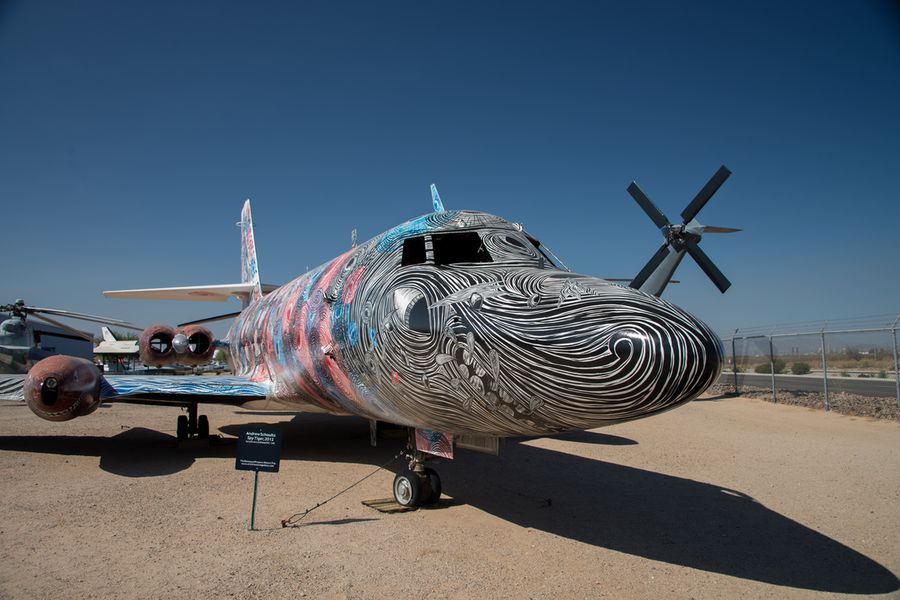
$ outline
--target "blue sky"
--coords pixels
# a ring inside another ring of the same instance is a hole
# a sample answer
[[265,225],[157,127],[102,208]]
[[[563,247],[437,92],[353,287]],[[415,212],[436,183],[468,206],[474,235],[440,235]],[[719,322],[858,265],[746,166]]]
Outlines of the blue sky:
[[447,207],[479,209],[521,222],[577,271],[604,277],[633,277],[662,242],[659,233],[624,190],[633,178],[672,220],[723,162],[735,173],[698,217],[703,223],[744,228],[742,234],[704,237],[703,247],[734,284],[722,296],[689,258],[664,296],[726,333],[736,327],[900,312],[898,270],[900,210],[900,14],[889,2],[507,2],[499,3],[403,2],[32,2],[0,3],[0,174],[6,249],[0,303],[21,297],[34,304],[105,314],[143,324],[172,323],[229,311],[231,305],[103,299],[103,289],[233,282],[240,277],[238,219],[242,199],[252,198],[262,280],[281,284],[347,249],[353,227],[362,241],[430,209],[429,183],[436,182]]

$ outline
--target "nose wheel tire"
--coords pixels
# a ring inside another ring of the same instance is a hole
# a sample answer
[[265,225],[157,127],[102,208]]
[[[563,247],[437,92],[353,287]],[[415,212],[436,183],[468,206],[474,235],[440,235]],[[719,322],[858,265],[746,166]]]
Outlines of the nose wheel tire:
[[436,503],[441,497],[441,479],[433,469],[427,468],[420,474],[407,469],[395,475],[393,486],[393,493],[395,501],[403,507],[414,507]]
[[414,472],[407,469],[397,474],[394,479],[393,488],[393,492],[394,498],[399,505],[406,507],[415,507],[420,505],[425,491],[424,486],[424,480]]

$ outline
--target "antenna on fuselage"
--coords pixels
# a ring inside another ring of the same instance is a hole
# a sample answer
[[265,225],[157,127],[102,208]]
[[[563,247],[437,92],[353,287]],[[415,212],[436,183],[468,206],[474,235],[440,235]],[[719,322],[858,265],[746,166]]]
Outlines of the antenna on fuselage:
[[354,228],[351,233],[351,248],[356,248],[358,244],[357,245],[358,235],[357,230],[358,229]]
[[432,197],[434,212],[444,212],[445,210],[437,189],[433,182],[430,187]]

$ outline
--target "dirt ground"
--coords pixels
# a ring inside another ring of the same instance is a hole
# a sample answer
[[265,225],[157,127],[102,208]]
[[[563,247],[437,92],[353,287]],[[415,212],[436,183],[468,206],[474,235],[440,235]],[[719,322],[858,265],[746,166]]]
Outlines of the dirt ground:
[[[420,598],[790,598],[900,595],[900,426],[745,398],[700,400],[666,414],[633,423],[552,438],[506,441],[499,458],[458,450],[456,460],[438,464],[446,494],[438,508],[386,515],[361,505],[361,500],[388,497],[393,474],[383,470],[309,515],[299,528],[281,528],[282,519],[324,500],[389,460],[402,444],[395,438],[370,449],[367,423],[358,419],[308,415],[250,413],[229,407],[203,407],[220,442],[207,448],[177,448],[173,432],[178,409],[124,405],[103,406],[96,414],[61,424],[39,420],[21,403],[0,400],[0,503],[6,512],[0,527],[0,598],[65,597],[199,597]],[[280,473],[260,475],[256,531],[248,531],[253,474],[234,470],[235,436],[240,424],[283,423],[285,436]]]

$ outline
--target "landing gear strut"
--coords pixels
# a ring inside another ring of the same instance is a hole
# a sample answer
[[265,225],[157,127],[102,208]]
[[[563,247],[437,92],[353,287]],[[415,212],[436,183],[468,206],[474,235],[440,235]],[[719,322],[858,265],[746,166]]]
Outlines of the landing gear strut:
[[415,448],[414,435],[412,433],[406,456],[409,460],[409,465],[395,476],[393,484],[393,495],[397,503],[403,506],[412,507],[434,504],[439,501],[442,491],[442,485],[438,473],[433,469],[424,465],[429,455],[419,451]]
[[209,421],[206,415],[198,415],[198,407],[197,403],[192,403],[187,406],[188,411],[188,415],[180,415],[177,420],[177,426],[176,431],[178,440],[197,439],[205,439],[209,438]]

